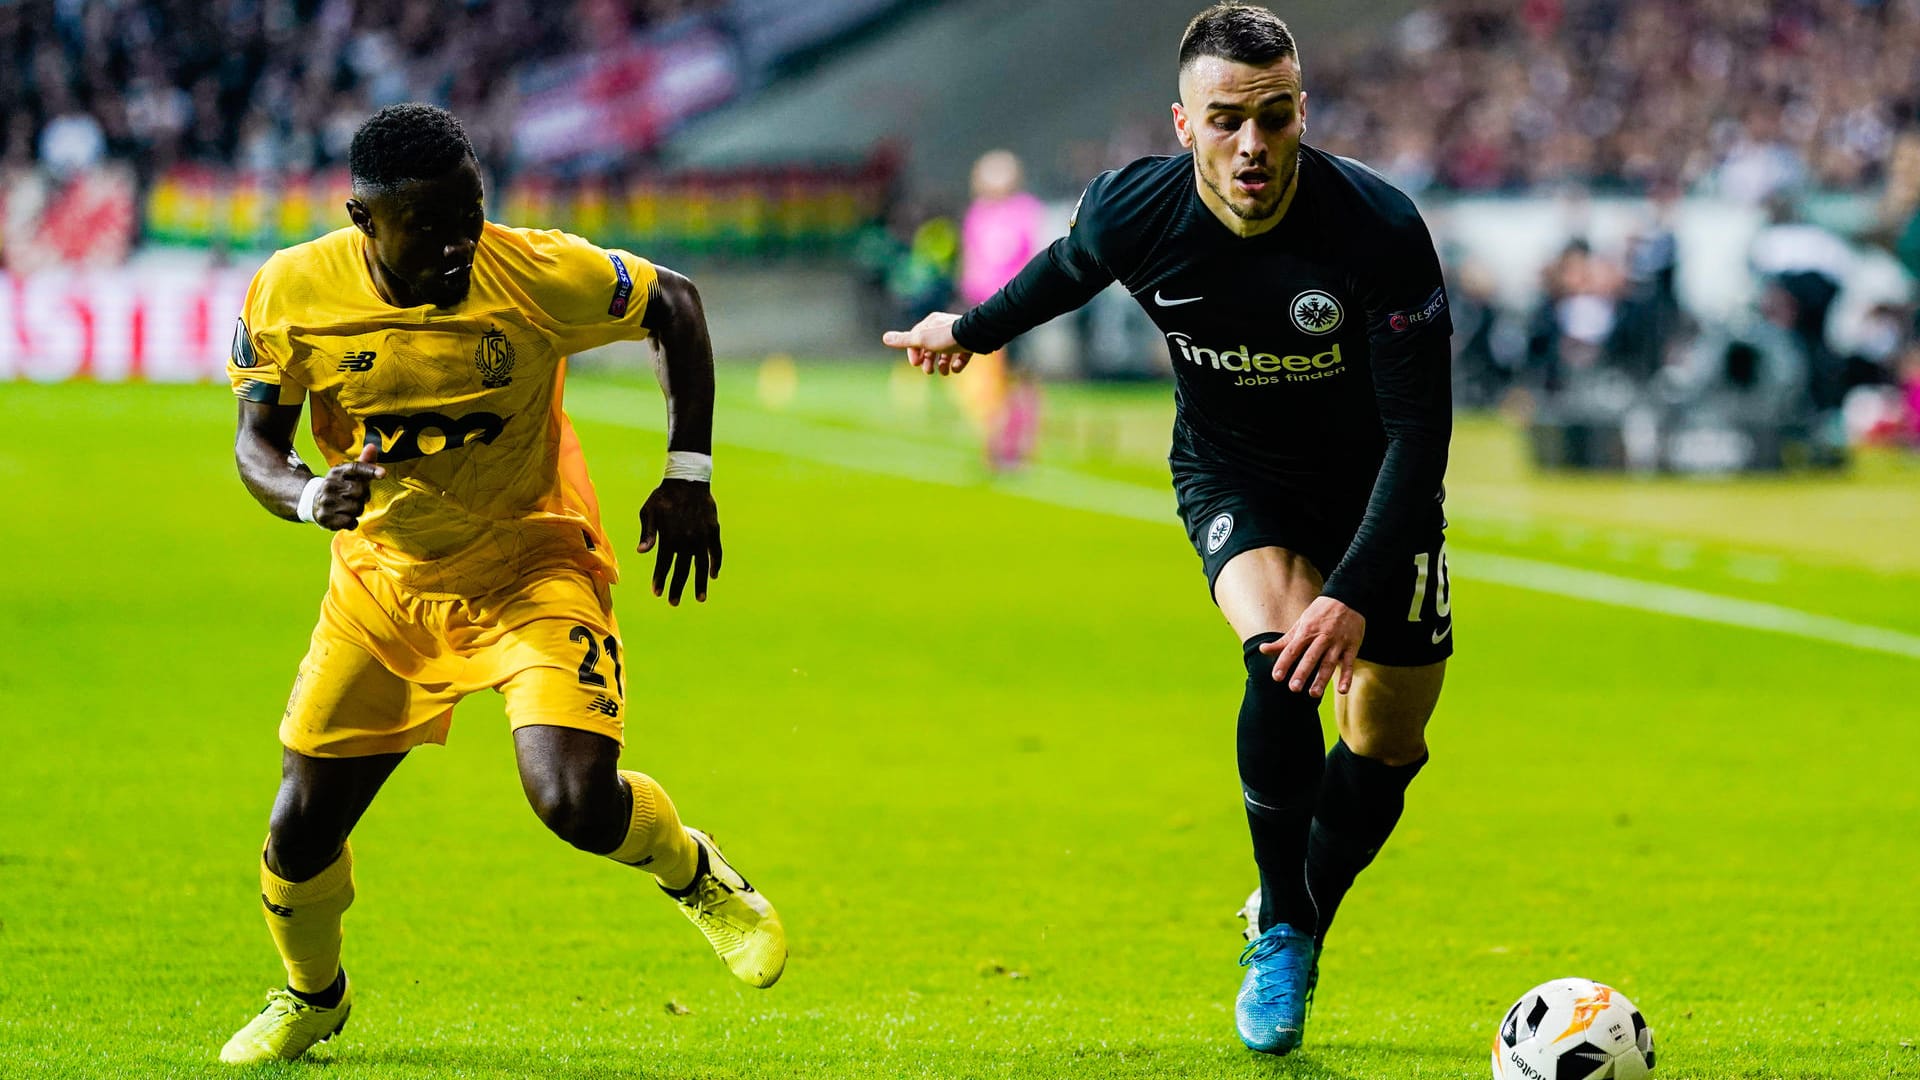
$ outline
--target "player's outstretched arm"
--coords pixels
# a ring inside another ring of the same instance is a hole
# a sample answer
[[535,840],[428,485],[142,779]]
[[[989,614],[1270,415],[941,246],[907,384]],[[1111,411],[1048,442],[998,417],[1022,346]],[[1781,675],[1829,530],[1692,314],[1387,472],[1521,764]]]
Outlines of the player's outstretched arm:
[[[293,434],[302,411],[301,407],[243,400],[239,402],[238,430],[235,447],[236,462],[242,481],[256,500],[277,516],[289,520],[311,520],[332,531],[355,528],[370,496],[372,481],[385,476],[385,470],[374,463],[378,452],[371,442],[356,460],[335,466],[323,477],[316,478],[293,449]],[[310,516],[302,518],[303,501]],[[310,484],[315,485],[311,496],[306,495]]]
[[909,331],[888,331],[883,336],[883,344],[906,351],[907,362],[929,374],[958,374],[967,364],[973,354],[955,340],[952,329],[959,316],[953,313],[935,312],[925,317]]
[[689,278],[663,267],[656,267],[657,277],[650,290],[642,322],[654,343],[656,373],[668,405],[668,475],[639,510],[641,532],[637,552],[657,551],[651,589],[656,597],[665,594],[670,604],[678,605],[691,575],[696,601],[706,601],[708,577],[718,579],[722,555],[717,509],[710,487],[714,390],[714,365],[707,322],[698,292]]
[[1097,229],[1089,222],[1100,199],[1094,192],[1098,179],[1083,196],[1069,233],[1032,257],[1012,281],[963,315],[944,312],[930,313],[910,330],[883,333],[883,345],[906,351],[908,363],[930,374],[958,374],[975,354],[993,352],[1037,326],[1086,304],[1115,279],[1095,250]]

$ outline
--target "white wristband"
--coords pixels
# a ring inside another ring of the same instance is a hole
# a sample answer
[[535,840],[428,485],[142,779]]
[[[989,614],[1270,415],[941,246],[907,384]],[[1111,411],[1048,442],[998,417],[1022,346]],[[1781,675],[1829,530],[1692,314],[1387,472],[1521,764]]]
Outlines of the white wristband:
[[685,451],[670,451],[667,455],[667,462],[665,470],[665,479],[689,480],[701,482],[711,482],[713,467],[713,460],[711,454]]
[[319,493],[324,484],[324,478],[315,476],[307,482],[299,498],[296,511],[298,519],[303,522],[315,523],[315,503]]

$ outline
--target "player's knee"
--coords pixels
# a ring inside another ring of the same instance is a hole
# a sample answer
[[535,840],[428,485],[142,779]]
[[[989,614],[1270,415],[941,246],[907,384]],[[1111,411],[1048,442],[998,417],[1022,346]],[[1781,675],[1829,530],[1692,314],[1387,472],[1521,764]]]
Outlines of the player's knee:
[[1266,632],[1254,636],[1243,642],[1243,662],[1249,677],[1249,691],[1264,694],[1283,695],[1293,693],[1287,684],[1273,679],[1272,675],[1276,662],[1274,656],[1261,652],[1261,647],[1282,640],[1284,635],[1276,632]]
[[1353,755],[1390,767],[1403,767],[1422,761],[1429,755],[1423,732],[1353,731],[1342,735]]
[[1284,710],[1288,716],[1317,716],[1320,701],[1312,697],[1305,689],[1295,692],[1287,681],[1277,680],[1272,676],[1277,662],[1274,655],[1259,651],[1262,646],[1283,640],[1284,635],[1276,632],[1268,632],[1255,635],[1243,642],[1243,661],[1248,675],[1247,692],[1250,698],[1258,700],[1266,705]]
[[613,850],[624,836],[625,823],[620,812],[622,802],[617,785],[617,779],[588,776],[576,771],[564,771],[542,777],[525,785],[529,802],[539,818],[556,836],[577,848],[597,853]]
[[284,793],[277,799],[271,816],[266,856],[269,869],[285,880],[295,882],[305,881],[319,874],[337,859],[347,838],[347,830],[338,818],[311,800],[294,793]]

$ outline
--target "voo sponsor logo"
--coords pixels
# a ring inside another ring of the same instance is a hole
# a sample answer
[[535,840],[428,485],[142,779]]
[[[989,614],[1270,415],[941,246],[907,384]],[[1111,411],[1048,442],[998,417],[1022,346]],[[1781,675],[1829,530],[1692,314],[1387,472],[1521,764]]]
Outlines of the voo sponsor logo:
[[1345,368],[1340,344],[1335,343],[1326,351],[1313,354],[1280,355],[1262,352],[1253,352],[1245,345],[1222,349],[1202,347],[1184,333],[1174,332],[1167,335],[1169,344],[1176,355],[1198,366],[1243,374],[1233,384],[1247,387],[1311,381],[1341,373]]
[[370,437],[378,439],[379,460],[387,463],[413,460],[452,450],[462,449],[475,443],[490,444],[503,432],[506,419],[495,413],[477,412],[455,418],[435,411],[411,414],[381,414],[368,417],[365,422]]

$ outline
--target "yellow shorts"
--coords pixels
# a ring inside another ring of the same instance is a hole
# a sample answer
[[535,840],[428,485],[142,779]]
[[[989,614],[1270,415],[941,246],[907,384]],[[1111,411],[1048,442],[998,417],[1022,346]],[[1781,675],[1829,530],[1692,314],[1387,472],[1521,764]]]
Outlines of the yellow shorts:
[[570,568],[543,571],[510,588],[474,599],[426,599],[410,594],[377,570],[354,571],[336,557],[309,651],[302,662],[279,730],[282,745],[307,756],[335,758],[401,752],[422,744],[446,742],[454,705],[468,694],[490,687],[502,693],[511,726],[550,725],[583,729],[623,741],[624,682],[618,629],[607,584]]

